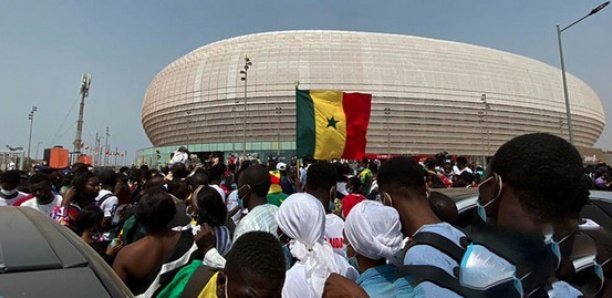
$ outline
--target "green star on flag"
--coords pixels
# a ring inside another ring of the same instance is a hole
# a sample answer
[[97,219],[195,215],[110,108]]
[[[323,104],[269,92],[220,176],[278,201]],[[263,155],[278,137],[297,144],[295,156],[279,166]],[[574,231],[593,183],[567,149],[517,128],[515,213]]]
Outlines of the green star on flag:
[[327,127],[334,127],[332,128],[336,129],[336,124],[340,121],[335,120],[333,115],[332,117],[327,119],[328,123]]

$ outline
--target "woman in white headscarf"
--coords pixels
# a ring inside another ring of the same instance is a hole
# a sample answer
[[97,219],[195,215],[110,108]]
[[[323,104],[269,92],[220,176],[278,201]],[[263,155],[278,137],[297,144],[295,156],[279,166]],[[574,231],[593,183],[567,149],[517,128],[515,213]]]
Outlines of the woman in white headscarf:
[[276,220],[281,234],[280,239],[290,239],[288,244],[291,254],[297,261],[293,267],[287,271],[286,277],[282,292],[282,297],[322,297],[325,282],[331,273],[336,273],[353,280],[357,279],[358,273],[343,257],[334,253],[330,244],[324,240],[325,212],[320,202],[314,197],[305,193],[298,193],[290,196],[283,202],[276,215]]
[[347,254],[349,261],[361,274],[356,282],[367,292],[370,297],[411,297],[414,290],[406,278],[397,278],[396,265],[402,265],[402,260],[397,258],[403,247],[403,236],[401,232],[401,226],[399,215],[395,209],[384,205],[378,202],[365,200],[354,206],[346,219],[344,230],[345,236],[349,243],[347,247]]

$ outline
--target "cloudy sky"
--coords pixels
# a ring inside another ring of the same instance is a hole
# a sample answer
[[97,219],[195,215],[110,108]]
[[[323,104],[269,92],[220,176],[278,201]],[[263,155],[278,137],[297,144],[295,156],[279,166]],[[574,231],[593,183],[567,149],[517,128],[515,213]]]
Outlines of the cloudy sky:
[[[559,67],[559,61],[555,25],[567,25],[583,16],[603,1],[579,0],[522,0],[488,1],[484,0],[378,1],[236,1],[232,0],[214,1],[26,1],[1,0],[0,8],[0,147],[27,145],[29,124],[27,116],[33,105],[37,105],[32,142],[33,157],[39,141],[42,155],[42,148],[58,144],[72,148],[78,111],[80,77],[84,71],[93,75],[91,90],[86,105],[83,139],[87,144],[94,144],[96,133],[104,134],[106,126],[110,127],[112,149],[127,150],[131,160],[137,149],[151,146],[140,123],[140,111],[145,90],[155,75],[170,62],[207,43],[244,34],[280,30],[307,29],[335,29],[406,34],[469,43],[519,54]],[[563,33],[564,51],[567,70],[582,79],[597,92],[603,103],[608,124],[612,119],[612,11],[611,6]],[[608,126],[595,146],[612,149],[612,127]]]

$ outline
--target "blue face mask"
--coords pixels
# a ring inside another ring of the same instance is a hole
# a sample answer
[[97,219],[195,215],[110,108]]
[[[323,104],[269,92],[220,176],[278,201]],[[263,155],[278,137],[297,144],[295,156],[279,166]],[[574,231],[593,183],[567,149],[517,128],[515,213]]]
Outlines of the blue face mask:
[[356,256],[353,256],[348,258],[348,263],[358,271],[359,271],[359,267],[358,258],[357,260]]
[[[476,211],[480,219],[486,223],[488,221],[488,217],[486,212],[486,208],[494,202],[500,197],[502,189],[502,179],[500,175],[496,175],[488,178],[479,185],[478,190],[478,197],[476,205],[477,210]],[[480,187],[481,186],[486,183],[493,179],[497,176],[499,181],[499,190],[497,194],[493,199],[486,203],[487,204],[482,205],[480,201],[481,200]]]
[[459,281],[462,286],[476,290],[483,291],[504,284],[508,284],[516,293],[518,297],[522,297],[524,292],[522,286],[521,279],[516,277],[516,273],[517,269],[515,265],[483,246],[478,244],[470,244],[468,247],[460,265],[459,277]]

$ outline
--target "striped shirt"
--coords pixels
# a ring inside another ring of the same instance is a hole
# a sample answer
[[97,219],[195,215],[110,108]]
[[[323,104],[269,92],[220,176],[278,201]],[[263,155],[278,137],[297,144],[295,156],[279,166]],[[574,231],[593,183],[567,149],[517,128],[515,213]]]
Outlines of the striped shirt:
[[250,210],[248,214],[243,218],[240,221],[234,232],[233,240],[236,241],[241,235],[251,231],[261,231],[268,232],[276,236],[277,234],[277,224],[275,218],[275,216],[279,208],[279,207],[269,204],[263,204],[265,205],[260,205]]

